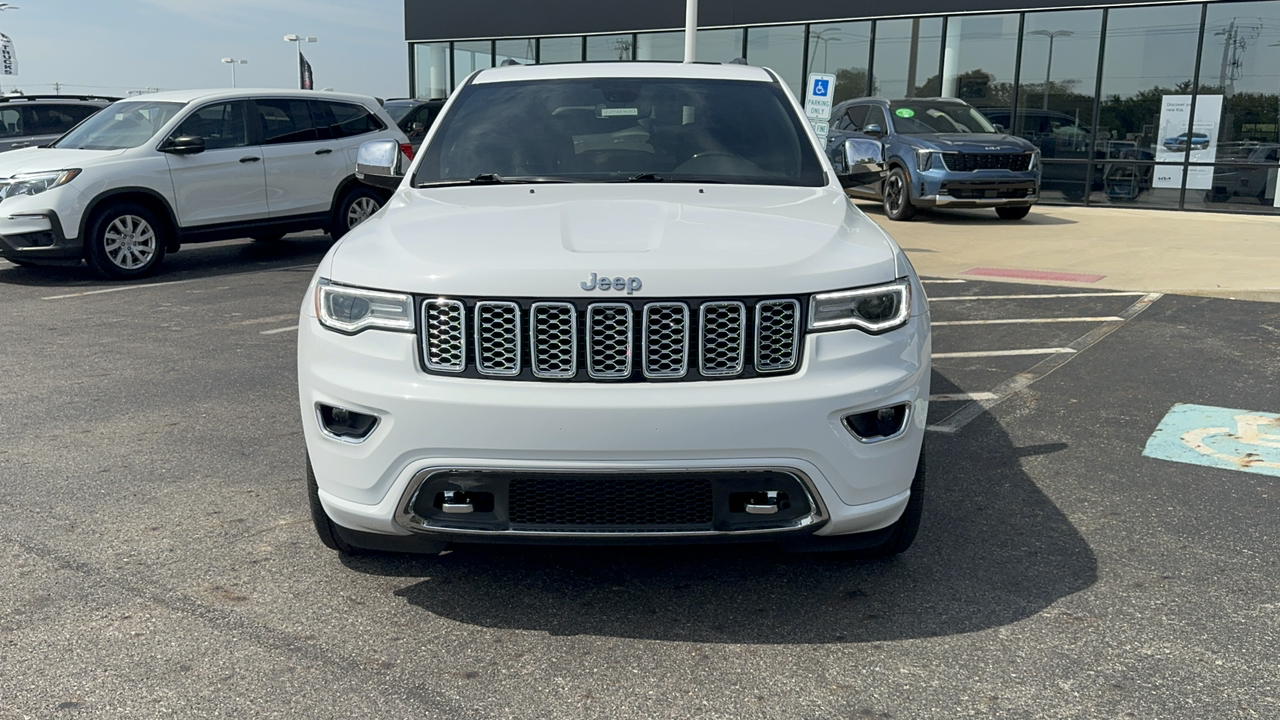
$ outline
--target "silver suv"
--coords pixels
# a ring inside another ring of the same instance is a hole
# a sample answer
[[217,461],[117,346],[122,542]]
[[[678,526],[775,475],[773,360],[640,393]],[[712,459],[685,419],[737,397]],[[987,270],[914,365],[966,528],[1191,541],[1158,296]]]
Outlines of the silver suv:
[[30,147],[37,147],[49,144],[87,118],[95,114],[118,98],[95,96],[10,96],[0,97],[0,152]]

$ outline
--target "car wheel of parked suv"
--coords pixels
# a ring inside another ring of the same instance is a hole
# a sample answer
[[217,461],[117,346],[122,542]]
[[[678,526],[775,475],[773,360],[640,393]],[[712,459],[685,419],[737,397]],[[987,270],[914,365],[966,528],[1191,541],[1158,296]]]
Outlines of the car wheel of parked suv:
[[1029,213],[1031,208],[1028,206],[1022,206],[1018,207],[997,207],[996,212],[1001,219],[1008,220],[1019,220],[1025,218]]
[[367,187],[354,187],[342,197],[336,209],[330,235],[336,240],[380,210],[383,203],[382,196]]
[[90,267],[99,274],[110,279],[130,279],[144,277],[154,272],[163,259],[166,247],[165,227],[151,210],[141,205],[130,203],[112,204],[97,214],[87,228],[85,256]]
[[346,554],[358,554],[358,549],[344,541],[336,532],[333,522],[329,518],[323,507],[319,498],[317,482],[309,457],[306,464],[308,498],[314,527],[323,545],[330,549]]
[[902,168],[894,167],[884,181],[883,198],[883,204],[886,215],[893,221],[908,221],[915,215],[915,209],[910,200],[910,179]]

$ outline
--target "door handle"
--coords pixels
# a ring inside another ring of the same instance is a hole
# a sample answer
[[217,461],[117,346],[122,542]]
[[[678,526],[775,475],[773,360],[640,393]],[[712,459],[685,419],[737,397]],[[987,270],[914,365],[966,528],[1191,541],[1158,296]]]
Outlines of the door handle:
[[11,149],[15,149],[26,148],[31,146],[31,142],[19,142],[11,145]]
[[316,151],[315,152],[316,155],[323,155],[330,154],[334,151],[329,148],[323,148]]
[[260,161],[260,158],[256,156],[248,156],[240,158],[239,162],[243,163],[256,162]]

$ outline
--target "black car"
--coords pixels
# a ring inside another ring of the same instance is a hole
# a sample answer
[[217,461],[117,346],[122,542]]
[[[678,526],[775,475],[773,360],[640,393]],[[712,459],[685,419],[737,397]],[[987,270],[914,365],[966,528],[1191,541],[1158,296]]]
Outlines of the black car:
[[36,147],[49,144],[83,121],[119,98],[84,95],[68,95],[36,96],[10,95],[0,97],[0,152],[28,147]]
[[446,100],[442,99],[425,100],[396,98],[384,102],[384,108],[405,134],[416,151],[421,144],[431,126],[439,114]]

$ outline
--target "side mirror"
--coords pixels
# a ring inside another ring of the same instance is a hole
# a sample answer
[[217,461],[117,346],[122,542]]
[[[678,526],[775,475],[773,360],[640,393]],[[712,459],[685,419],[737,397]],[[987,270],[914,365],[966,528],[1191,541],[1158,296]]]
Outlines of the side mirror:
[[878,124],[872,123],[863,127],[862,132],[867,135],[872,136],[882,136],[884,133],[882,126]]
[[993,129],[994,127],[995,132],[1000,133],[1005,133],[1005,126],[999,123],[992,123]]
[[883,155],[883,145],[879,141],[853,137],[847,139],[835,149],[838,153],[833,162],[837,176],[842,186],[846,188],[871,184],[883,178],[887,173]]
[[425,133],[426,129],[426,125],[421,122],[415,122],[411,124],[410,129],[413,134],[420,134]]
[[197,136],[178,136],[170,139],[161,146],[160,150],[169,154],[182,155],[189,155],[202,153],[206,149],[203,137]]
[[399,144],[394,140],[372,140],[364,143],[360,146],[357,157],[357,178],[366,184],[384,189],[396,190],[404,176],[404,157]]

